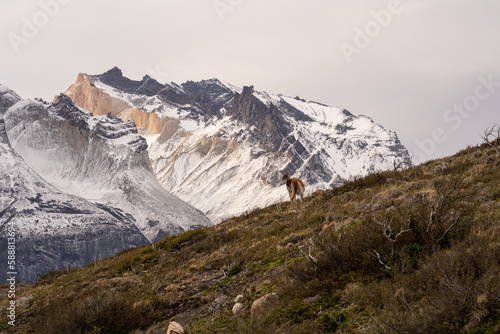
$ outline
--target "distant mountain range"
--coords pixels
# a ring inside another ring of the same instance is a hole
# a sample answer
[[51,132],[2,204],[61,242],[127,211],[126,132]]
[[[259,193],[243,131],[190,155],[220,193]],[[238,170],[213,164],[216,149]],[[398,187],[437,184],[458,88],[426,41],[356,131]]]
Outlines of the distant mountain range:
[[123,77],[121,70],[116,67],[100,75],[81,74],[65,93],[81,107],[98,115],[112,114],[126,121],[133,121],[147,141],[149,157],[158,180],[170,192],[201,210],[214,222],[247,211],[287,199],[287,194],[280,184],[281,175],[286,172],[305,181],[307,193],[336,186],[344,180],[377,171],[393,168],[394,164],[409,160],[409,154],[394,132],[386,130],[367,116],[355,116],[343,108],[330,107],[320,103],[257,91],[253,86],[240,88],[216,79],[197,82],[189,81],[181,85],[173,83],[162,84],[147,75],[139,82]]

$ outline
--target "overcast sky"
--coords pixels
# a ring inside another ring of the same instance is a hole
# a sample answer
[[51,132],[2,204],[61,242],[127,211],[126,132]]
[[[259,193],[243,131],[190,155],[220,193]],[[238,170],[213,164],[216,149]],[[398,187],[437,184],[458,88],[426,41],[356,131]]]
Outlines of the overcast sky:
[[0,83],[7,85],[25,99],[39,97],[51,101],[54,95],[64,92],[75,80],[79,72],[100,74],[115,66],[121,67],[124,75],[139,81],[146,73],[163,83],[172,81],[178,83],[215,77],[238,86],[253,85],[258,90],[303,98],[345,108],[356,115],[365,114],[388,129],[396,131],[400,139],[417,161],[450,155],[469,145],[475,145],[481,141],[479,134],[487,127],[500,122],[500,1],[496,0],[350,0],[141,0],[0,0],[1,37],[0,42]]

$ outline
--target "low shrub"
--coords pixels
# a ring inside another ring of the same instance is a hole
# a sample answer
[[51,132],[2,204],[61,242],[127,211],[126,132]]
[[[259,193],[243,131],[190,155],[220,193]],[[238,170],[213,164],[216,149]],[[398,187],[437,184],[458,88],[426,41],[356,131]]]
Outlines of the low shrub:
[[87,293],[76,300],[64,298],[57,298],[43,308],[33,324],[32,330],[36,333],[67,334],[80,333],[98,333],[125,334],[130,332],[134,329],[143,327],[149,325],[150,318],[148,314],[152,313],[150,307],[147,303],[137,303],[137,296],[130,293],[120,293],[114,294],[110,292],[105,292],[94,290]]

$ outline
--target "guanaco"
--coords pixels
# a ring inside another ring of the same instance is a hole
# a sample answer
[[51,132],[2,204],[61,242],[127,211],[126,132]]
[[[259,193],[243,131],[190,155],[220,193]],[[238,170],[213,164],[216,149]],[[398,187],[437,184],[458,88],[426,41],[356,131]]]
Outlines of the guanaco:
[[304,184],[300,179],[296,178],[290,178],[288,174],[289,173],[285,173],[282,178],[286,183],[286,185],[290,198],[291,203],[293,203],[295,199],[296,195],[300,197],[301,204],[302,203],[305,190],[305,188]]

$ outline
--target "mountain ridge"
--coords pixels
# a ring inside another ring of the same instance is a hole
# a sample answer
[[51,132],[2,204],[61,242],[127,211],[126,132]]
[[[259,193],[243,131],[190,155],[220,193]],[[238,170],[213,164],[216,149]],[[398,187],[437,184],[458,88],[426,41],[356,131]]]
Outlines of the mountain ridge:
[[[116,67],[100,75],[89,75],[80,73],[75,84],[71,85],[65,93],[76,101],[78,105],[97,114],[110,112],[125,121],[132,120],[148,142],[148,152],[156,175],[164,187],[187,202],[196,206],[216,222],[226,217],[283,200],[279,190],[281,175],[284,171],[305,180],[307,192],[337,186],[344,180],[379,170],[388,169],[403,161],[409,161],[408,153],[394,132],[386,130],[366,116],[356,116],[344,109],[270,93],[256,91],[253,86],[237,87],[214,78],[197,82],[188,81],[180,85],[173,83],[161,84],[146,75],[140,82],[125,78],[121,70]],[[253,202],[241,198],[253,197]]]

